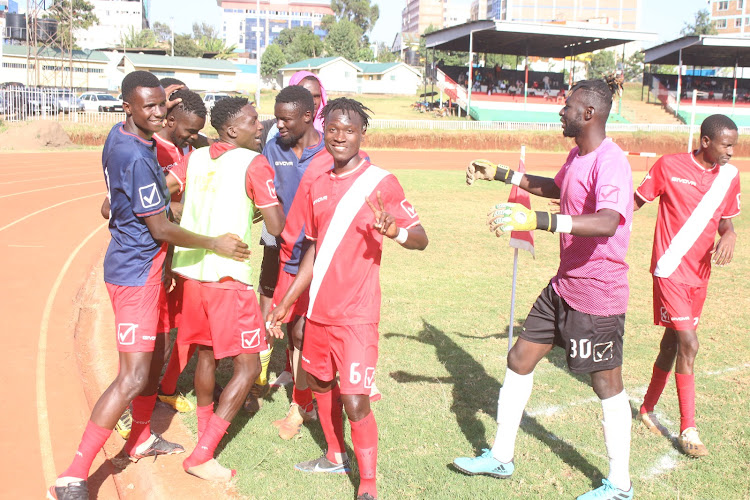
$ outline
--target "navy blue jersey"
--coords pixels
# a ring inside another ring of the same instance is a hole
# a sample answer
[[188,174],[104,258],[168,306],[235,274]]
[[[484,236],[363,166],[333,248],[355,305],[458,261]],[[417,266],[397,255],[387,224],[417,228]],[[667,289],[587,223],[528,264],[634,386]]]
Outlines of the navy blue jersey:
[[126,131],[120,122],[112,128],[106,140],[102,155],[103,170],[111,206],[109,229],[112,237],[104,261],[104,282],[122,286],[142,286],[148,284],[157,284],[162,280],[167,246],[154,239],[145,223],[143,218],[168,210],[170,197],[163,172],[157,161],[154,141],[143,139]]

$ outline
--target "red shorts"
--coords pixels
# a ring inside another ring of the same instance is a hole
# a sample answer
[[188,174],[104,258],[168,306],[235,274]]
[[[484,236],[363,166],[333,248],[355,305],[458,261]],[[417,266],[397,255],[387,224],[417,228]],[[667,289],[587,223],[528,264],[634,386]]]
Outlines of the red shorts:
[[[275,290],[273,296],[273,308],[277,307],[290,287],[296,276],[285,271],[281,265]],[[294,316],[305,316],[309,305],[309,289],[308,287],[292,306],[287,316],[283,319],[283,323],[289,323]]]
[[153,352],[157,335],[168,333],[170,329],[165,290],[162,283],[142,286],[123,286],[106,283],[107,288],[113,307],[117,329],[116,340],[119,352]]
[[218,283],[207,283],[185,278],[183,288],[183,306],[177,342],[183,345],[196,344],[213,347],[215,360],[247,353],[259,353],[267,348],[260,309],[254,290],[241,282],[233,281]]
[[697,328],[707,292],[707,286],[696,286],[677,283],[665,278],[653,277],[653,294],[654,324],[677,330],[693,330]]
[[340,375],[340,389],[342,394],[369,395],[373,384],[378,355],[378,345],[379,335],[377,323],[369,324],[338,326],[320,324],[308,319],[306,323],[302,357],[302,365],[306,371],[322,381],[334,380],[337,370]]
[[174,274],[175,285],[173,289],[166,294],[170,329],[178,328],[181,314],[184,282],[184,278]]

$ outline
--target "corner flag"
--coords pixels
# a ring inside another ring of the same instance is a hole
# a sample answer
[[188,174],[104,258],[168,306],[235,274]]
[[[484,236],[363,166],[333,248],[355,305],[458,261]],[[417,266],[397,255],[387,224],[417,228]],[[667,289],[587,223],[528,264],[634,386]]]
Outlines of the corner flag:
[[[529,251],[535,258],[533,231],[512,231],[509,243],[510,247]],[[519,203],[525,206],[526,208],[531,209],[529,193],[513,184],[508,200],[509,203]],[[518,172],[525,173],[525,147],[523,145],[519,162]]]

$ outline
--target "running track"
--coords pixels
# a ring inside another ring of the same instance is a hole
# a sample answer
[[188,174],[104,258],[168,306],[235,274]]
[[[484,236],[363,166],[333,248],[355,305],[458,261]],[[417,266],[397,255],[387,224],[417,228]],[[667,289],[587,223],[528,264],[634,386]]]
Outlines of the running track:
[[[2,476],[2,498],[42,498],[46,488],[68,464],[75,450],[91,410],[84,393],[74,342],[77,318],[75,305],[83,284],[100,260],[110,236],[98,209],[105,191],[101,170],[99,151],[0,154],[0,254],[3,264],[0,300],[2,304],[4,361],[0,366],[0,379],[6,383],[0,409],[0,441],[5,451],[0,457]],[[370,152],[373,161],[386,168],[455,169],[458,173],[474,158],[485,157],[512,165],[517,163],[518,155],[486,152],[424,151],[391,151],[375,150]],[[117,492],[108,467],[100,454],[91,471],[99,470],[97,482],[99,498],[117,498]],[[565,154],[529,153],[526,162],[530,170],[555,170],[564,160]],[[634,170],[646,170],[649,159],[630,157]],[[745,172],[750,166],[750,161],[735,162]]]

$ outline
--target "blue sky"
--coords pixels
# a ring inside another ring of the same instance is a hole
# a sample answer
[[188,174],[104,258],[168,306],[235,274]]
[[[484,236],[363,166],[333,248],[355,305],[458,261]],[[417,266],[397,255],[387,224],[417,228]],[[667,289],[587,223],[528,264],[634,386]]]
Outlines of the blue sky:
[[[658,33],[660,42],[678,37],[683,24],[693,20],[695,12],[708,6],[706,0],[642,0],[643,9],[641,22],[643,31]],[[170,23],[170,17],[174,15],[175,32],[190,32],[193,21],[205,21],[219,27],[221,22],[221,10],[214,0],[151,0],[150,20]],[[402,10],[405,5],[405,0],[370,0],[380,6],[380,17],[372,33],[371,39],[391,43],[400,28]],[[467,2],[471,0],[459,0]]]

